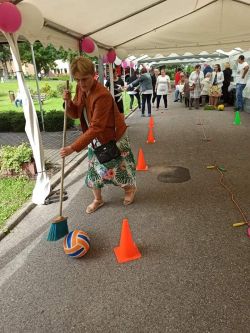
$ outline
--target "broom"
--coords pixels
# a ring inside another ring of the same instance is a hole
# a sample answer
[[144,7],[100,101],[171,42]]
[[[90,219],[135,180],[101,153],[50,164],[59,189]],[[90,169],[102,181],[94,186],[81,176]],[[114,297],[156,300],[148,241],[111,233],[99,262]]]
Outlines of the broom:
[[[60,201],[59,216],[53,219],[47,239],[49,241],[54,241],[58,240],[63,237],[69,233],[67,222],[67,217],[63,217],[62,214],[63,193],[64,175],[65,157],[62,158],[61,169],[61,178],[60,197]],[[66,143],[66,139],[67,117],[67,103],[65,103],[64,119],[63,130],[63,140],[62,147],[64,148]],[[67,79],[66,84],[66,89],[69,90],[69,82]]]

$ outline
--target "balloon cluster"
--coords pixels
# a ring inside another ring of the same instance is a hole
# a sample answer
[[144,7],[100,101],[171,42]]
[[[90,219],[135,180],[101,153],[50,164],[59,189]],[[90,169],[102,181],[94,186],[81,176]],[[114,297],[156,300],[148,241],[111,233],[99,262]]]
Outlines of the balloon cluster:
[[37,35],[41,30],[44,23],[44,19],[40,11],[33,5],[29,3],[21,3],[17,5],[17,6],[9,2],[5,1],[0,3],[0,30],[6,33],[13,33],[17,32],[25,37],[30,41],[34,41],[37,39]]
[[[44,24],[44,20],[40,12],[36,7],[29,3],[21,3],[17,5],[17,6],[7,1],[0,2],[0,29],[5,33],[13,33],[17,32],[25,37],[33,43],[36,39],[38,34],[41,30]],[[124,69],[128,67],[134,68],[134,63],[127,60],[120,60],[125,58],[127,54],[125,50],[119,48],[115,51],[114,49],[110,49],[107,53],[103,55],[103,63],[114,63],[117,65],[121,65]],[[94,56],[99,55],[98,48],[94,41],[89,37],[84,37],[81,41],[81,49],[90,55]]]

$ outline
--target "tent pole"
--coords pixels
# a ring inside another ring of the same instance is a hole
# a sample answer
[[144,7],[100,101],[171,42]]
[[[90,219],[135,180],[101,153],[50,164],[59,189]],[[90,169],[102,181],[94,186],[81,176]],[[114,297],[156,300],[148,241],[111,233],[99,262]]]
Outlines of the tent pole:
[[41,114],[42,124],[43,131],[45,131],[44,120],[43,110],[42,107],[40,91],[38,80],[37,69],[36,65],[34,52],[33,45],[34,44],[30,43],[31,48],[32,58],[34,68],[36,84],[38,96],[40,111]]
[[103,63],[102,56],[99,56],[98,59],[98,68],[99,78],[99,82],[102,84],[104,84],[104,78]]
[[113,64],[111,63],[107,64],[109,65],[109,70],[110,86],[110,92],[113,97],[114,97],[114,86],[113,71]]

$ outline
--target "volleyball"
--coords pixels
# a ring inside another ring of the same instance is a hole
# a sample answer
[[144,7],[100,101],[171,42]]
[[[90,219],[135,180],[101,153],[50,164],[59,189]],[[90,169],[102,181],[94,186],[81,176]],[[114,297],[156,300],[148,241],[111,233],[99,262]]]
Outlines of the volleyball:
[[79,230],[75,230],[68,233],[64,240],[64,252],[71,257],[75,258],[79,258],[85,255],[88,251],[90,247],[90,239],[88,235],[88,234],[83,231]]

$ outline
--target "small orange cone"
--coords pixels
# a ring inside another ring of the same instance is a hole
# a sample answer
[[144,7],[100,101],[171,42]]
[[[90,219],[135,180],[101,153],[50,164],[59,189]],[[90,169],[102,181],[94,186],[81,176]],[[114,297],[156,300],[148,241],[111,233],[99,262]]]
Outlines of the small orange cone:
[[153,133],[153,129],[151,128],[149,128],[148,134],[147,143],[155,143],[154,134]]
[[141,147],[139,150],[137,163],[136,170],[139,171],[144,171],[148,170],[148,166],[146,164],[143,151]]
[[120,242],[119,246],[114,248],[114,250],[118,263],[124,263],[133,260],[139,259],[141,256],[141,254],[138,249],[132,238],[132,236],[129,224],[127,219],[123,219],[121,235]]
[[152,115],[149,120],[149,125],[148,126],[149,128],[153,128],[154,126],[154,120]]

